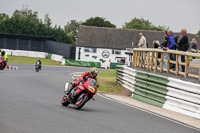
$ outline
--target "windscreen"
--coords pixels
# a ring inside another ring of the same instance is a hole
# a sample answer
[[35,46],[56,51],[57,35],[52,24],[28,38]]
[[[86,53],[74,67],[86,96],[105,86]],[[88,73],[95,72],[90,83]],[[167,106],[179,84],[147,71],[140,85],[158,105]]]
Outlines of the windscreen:
[[96,83],[97,83],[95,79],[90,78],[88,79],[92,87],[93,86],[95,88],[97,88]]

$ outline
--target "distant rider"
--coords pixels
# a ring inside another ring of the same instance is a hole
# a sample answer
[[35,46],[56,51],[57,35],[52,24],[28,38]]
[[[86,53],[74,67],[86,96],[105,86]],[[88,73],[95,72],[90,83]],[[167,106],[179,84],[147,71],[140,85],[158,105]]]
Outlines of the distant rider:
[[41,70],[41,66],[42,68],[41,64],[42,64],[40,60],[40,59],[36,62],[35,66],[38,65],[40,70]]
[[7,53],[6,55],[5,51],[1,51],[0,53],[0,57],[1,55],[4,59],[4,67],[3,65],[2,70],[6,67],[8,60]]
[[75,81],[72,83],[72,87],[71,88],[67,90],[66,94],[68,95],[71,91],[72,89],[76,87],[81,83],[85,83],[88,79],[88,78],[92,78],[96,80],[97,82],[97,77],[99,70],[96,68],[90,68],[92,69],[88,72],[85,72],[81,77],[80,75],[79,80]]

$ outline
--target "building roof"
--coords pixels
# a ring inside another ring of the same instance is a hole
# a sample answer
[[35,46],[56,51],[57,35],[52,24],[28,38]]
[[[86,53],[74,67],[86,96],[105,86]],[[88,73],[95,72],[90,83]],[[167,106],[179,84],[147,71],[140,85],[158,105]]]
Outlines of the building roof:
[[[146,38],[147,40],[148,46],[149,48],[153,48],[153,40],[159,40],[161,44],[164,40],[165,34],[165,32],[161,31],[153,31],[141,30],[127,29],[109,28],[105,27],[101,27],[85,26],[81,25],[79,28],[79,31],[77,39],[77,46],[84,47],[106,48],[115,49],[122,49],[131,48],[132,46],[132,42],[134,42],[134,44],[139,42],[139,33],[142,32]],[[193,34],[188,34],[190,41],[195,35]],[[173,33],[176,35],[177,35],[177,33]],[[138,46],[133,45],[135,46],[133,48]]]

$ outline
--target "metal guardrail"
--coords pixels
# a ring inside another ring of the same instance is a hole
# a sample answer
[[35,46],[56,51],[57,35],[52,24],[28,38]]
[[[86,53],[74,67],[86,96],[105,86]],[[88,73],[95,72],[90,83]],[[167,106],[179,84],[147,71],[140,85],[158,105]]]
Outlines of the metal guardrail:
[[[185,78],[190,77],[198,78],[200,81],[200,63],[198,64],[199,63],[191,63],[190,58],[193,57],[200,58],[200,53],[193,53],[181,51],[171,50],[164,51],[160,49],[150,48],[134,48],[133,51],[133,67],[143,67],[151,71],[156,71],[160,70],[160,72],[166,71],[168,73],[173,73],[176,75],[180,75],[178,74],[184,75]],[[197,73],[196,74],[192,73],[189,73],[189,67],[196,68],[199,70],[195,72]],[[170,67],[170,63],[177,65],[175,71],[171,70]],[[179,65],[184,65],[185,67],[185,72],[181,72],[179,69]],[[177,61],[174,61],[170,60],[170,54],[175,54],[176,60]],[[181,55],[185,56],[185,62],[181,62],[179,59],[179,58]],[[163,68],[163,62],[166,62],[167,64],[167,69]],[[163,57],[164,53],[167,53],[167,59],[164,59]],[[158,56],[159,52],[161,55],[161,57],[159,59]],[[160,62],[160,66],[158,65],[158,61]],[[200,62],[200,59],[199,61]]]

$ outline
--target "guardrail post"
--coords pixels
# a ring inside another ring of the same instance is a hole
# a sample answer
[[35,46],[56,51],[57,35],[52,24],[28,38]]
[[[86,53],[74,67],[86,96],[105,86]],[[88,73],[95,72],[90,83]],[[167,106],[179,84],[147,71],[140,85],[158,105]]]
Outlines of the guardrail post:
[[141,62],[140,67],[143,67],[143,60],[144,62],[143,57],[143,51],[141,51]]
[[167,73],[171,72],[170,71],[170,53],[167,53]]
[[140,55],[140,51],[138,51],[137,54],[137,66],[139,66]]
[[179,68],[178,55],[176,53],[176,68],[175,75],[178,75],[178,70],[179,72],[178,68]]
[[199,68],[199,81],[200,79],[200,66]]
[[151,54],[152,52],[151,57],[151,64],[150,71],[152,71],[153,67],[153,65],[154,61],[153,63],[154,56],[154,52],[152,50]]
[[157,67],[158,57],[158,52],[156,52],[155,65],[154,73],[155,72],[157,71]]
[[147,57],[147,70],[149,70],[149,66],[150,56],[150,52],[148,50]]
[[189,62],[189,58],[190,57],[186,56],[185,65],[185,73],[184,77],[185,79],[188,75],[188,68]]
[[144,69],[146,66],[146,64],[147,60],[146,62],[147,56],[146,57],[147,52],[145,50],[144,55]]
[[162,51],[161,56],[160,68],[160,72],[163,72],[163,53]]
[[134,67],[138,66],[137,65],[137,56],[138,52],[136,50],[135,52],[135,56]]
[[132,64],[133,68],[135,65],[135,58],[136,56],[135,55],[136,51],[133,51],[133,55]]

